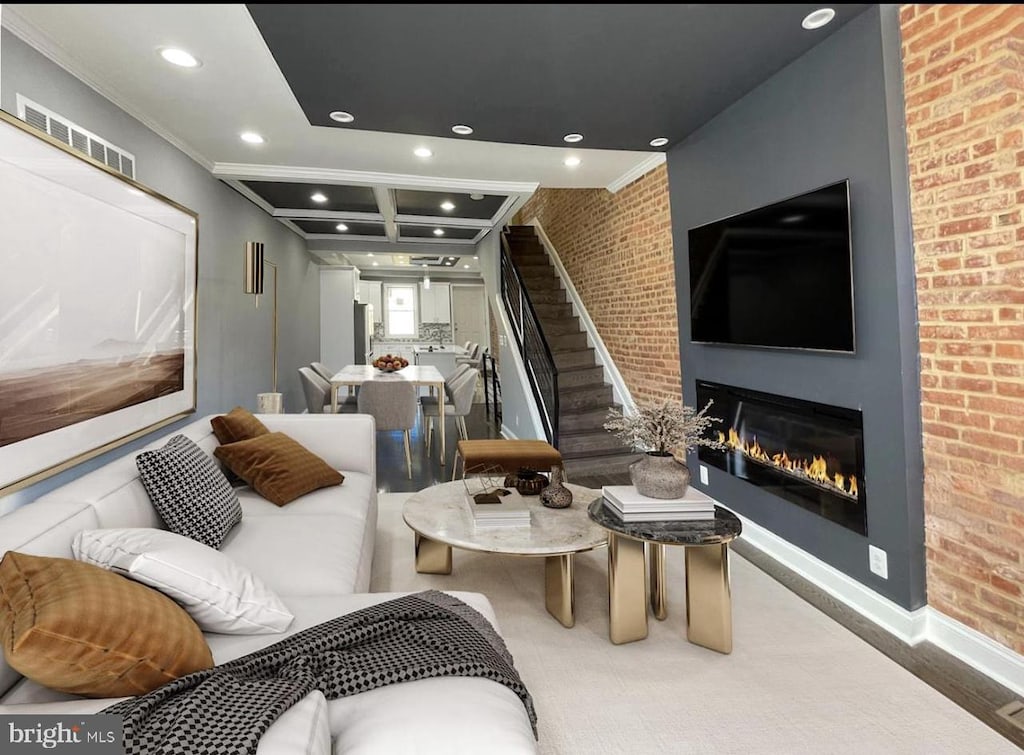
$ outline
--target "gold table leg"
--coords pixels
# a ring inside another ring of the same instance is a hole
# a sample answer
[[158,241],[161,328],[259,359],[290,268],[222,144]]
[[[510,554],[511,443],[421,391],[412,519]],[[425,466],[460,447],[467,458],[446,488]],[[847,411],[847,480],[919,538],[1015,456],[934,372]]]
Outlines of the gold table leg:
[[609,635],[612,643],[619,644],[645,639],[648,633],[647,619],[646,572],[643,542],[620,537],[610,532],[608,538]]
[[650,604],[651,610],[656,619],[663,620],[667,617],[667,602],[665,570],[665,544],[653,543],[648,543],[650,561],[649,565],[650,587]]
[[549,556],[545,558],[545,595],[547,611],[563,625],[568,628],[573,627],[575,622],[574,609],[574,560],[573,553],[555,556]]
[[452,550],[450,546],[430,539],[415,533],[415,554],[416,572],[424,574],[431,574],[450,575],[452,570]]
[[732,652],[732,630],[731,597],[728,563],[728,544],[699,546],[685,546],[685,557],[687,626],[687,639],[692,643],[727,654]]

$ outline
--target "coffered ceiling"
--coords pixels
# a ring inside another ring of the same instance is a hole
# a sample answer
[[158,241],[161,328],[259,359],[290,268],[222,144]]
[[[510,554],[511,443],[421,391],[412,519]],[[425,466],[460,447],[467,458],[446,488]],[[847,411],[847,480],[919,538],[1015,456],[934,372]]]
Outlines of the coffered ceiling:
[[[539,187],[619,189],[663,160],[665,151],[868,7],[862,4],[835,5],[835,21],[815,31],[800,26],[815,4],[250,4],[123,4],[3,4],[0,9],[3,25],[184,151],[219,178],[306,239],[310,250],[328,261],[405,259],[421,255],[453,268],[472,263],[472,246]],[[200,65],[186,69],[169,65],[158,53],[169,46],[194,54]],[[38,103],[73,120],[62,101]],[[244,132],[259,134],[258,144],[238,138]],[[345,123],[331,117],[341,110],[352,115]],[[144,182],[147,168],[142,155],[137,173]],[[453,133],[454,125],[471,127],[472,134]]]

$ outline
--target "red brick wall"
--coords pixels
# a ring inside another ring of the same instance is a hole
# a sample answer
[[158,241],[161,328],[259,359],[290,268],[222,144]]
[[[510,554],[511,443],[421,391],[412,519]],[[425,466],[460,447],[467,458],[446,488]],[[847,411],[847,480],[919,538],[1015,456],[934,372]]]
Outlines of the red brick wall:
[[1024,5],[907,5],[900,8],[913,231],[920,323],[928,599],[934,608],[1024,654],[1024,351],[1024,181]]
[[521,209],[515,222],[526,223],[537,217],[554,246],[599,333],[635,400],[682,397],[672,238],[669,202],[667,170],[664,164],[613,195],[606,190],[540,189]]

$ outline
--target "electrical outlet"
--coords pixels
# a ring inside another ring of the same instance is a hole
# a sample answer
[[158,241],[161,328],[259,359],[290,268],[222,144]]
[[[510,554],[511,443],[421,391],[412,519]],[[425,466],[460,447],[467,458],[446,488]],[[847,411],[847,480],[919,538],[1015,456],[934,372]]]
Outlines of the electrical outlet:
[[869,545],[869,567],[872,572],[884,579],[888,579],[887,562],[887,555],[885,551],[872,545]]
[[707,466],[703,465],[699,465],[699,476],[700,482],[704,485],[709,485],[709,477],[708,470]]

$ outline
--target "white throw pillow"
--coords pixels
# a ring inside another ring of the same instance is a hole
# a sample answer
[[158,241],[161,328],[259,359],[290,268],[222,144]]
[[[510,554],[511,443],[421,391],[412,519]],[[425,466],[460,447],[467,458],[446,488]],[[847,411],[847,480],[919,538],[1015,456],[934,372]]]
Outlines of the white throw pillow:
[[75,537],[71,547],[75,558],[121,574],[157,590],[179,603],[204,631],[229,634],[267,634],[284,632],[295,618],[276,594],[257,576],[219,551],[189,538],[167,531],[149,528],[81,530]]

